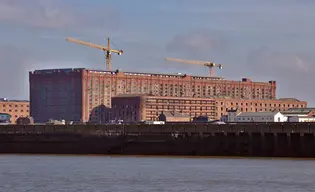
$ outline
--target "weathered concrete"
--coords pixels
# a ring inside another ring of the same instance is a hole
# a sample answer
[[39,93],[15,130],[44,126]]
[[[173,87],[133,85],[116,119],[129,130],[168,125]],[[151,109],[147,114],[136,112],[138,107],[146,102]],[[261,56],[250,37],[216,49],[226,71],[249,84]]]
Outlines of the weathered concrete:
[[225,125],[203,124],[186,124],[144,125],[51,125],[10,125],[0,126],[0,153],[40,153],[63,154],[117,154],[158,155],[193,155],[224,156],[248,156],[293,157],[315,157],[315,141],[314,137],[315,125],[306,123],[266,124],[243,124]]

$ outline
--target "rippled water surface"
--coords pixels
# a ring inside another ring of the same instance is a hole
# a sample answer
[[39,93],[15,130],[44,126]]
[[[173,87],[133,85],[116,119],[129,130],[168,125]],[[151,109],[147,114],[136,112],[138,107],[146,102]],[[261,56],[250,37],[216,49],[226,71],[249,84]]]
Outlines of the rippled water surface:
[[10,192],[11,191],[24,191],[37,192],[60,191],[75,192],[79,191],[104,192],[124,191],[128,192],[151,191],[164,191],[173,192],[190,191],[216,191],[220,192],[233,191],[283,191],[287,192],[306,191],[315,191],[315,161],[297,160],[248,159],[192,158],[170,158],[148,157],[118,157],[96,156],[34,156],[12,155],[0,155],[0,191]]

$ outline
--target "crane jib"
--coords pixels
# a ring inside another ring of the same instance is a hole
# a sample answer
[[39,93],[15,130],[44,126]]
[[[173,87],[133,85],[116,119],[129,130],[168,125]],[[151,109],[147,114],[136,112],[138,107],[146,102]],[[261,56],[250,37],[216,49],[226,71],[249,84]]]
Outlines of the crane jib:
[[110,49],[110,40],[108,37],[108,47],[107,47],[100,45],[88,42],[87,42],[80,40],[67,37],[69,38],[66,38],[67,41],[79,44],[90,47],[94,48],[99,49],[105,52],[106,56],[106,66],[107,70],[110,70],[111,68],[111,56],[110,58],[111,52],[118,53],[116,54],[120,55],[124,52],[122,50],[118,50]]
[[217,68],[222,69],[222,64],[217,64],[213,62],[203,61],[186,60],[182,59],[169,58],[165,58],[166,61],[177,62],[183,63],[190,64],[202,65],[210,68],[210,77],[214,76],[213,75],[213,69],[211,68],[215,67],[219,67]]

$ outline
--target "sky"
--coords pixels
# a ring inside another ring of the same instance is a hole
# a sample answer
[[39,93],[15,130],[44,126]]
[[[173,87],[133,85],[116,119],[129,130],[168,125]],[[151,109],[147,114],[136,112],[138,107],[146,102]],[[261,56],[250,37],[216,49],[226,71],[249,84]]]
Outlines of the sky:
[[29,99],[29,86],[28,79],[29,71],[40,69],[63,68],[72,68],[81,67],[105,70],[105,59],[102,51],[65,41],[65,37],[71,37],[99,44],[106,44],[106,38],[110,35],[113,49],[124,49],[124,55],[112,55],[112,68],[127,71],[174,73],[208,76],[210,71],[203,66],[175,63],[164,61],[164,57],[171,57],[192,60],[204,60],[223,64],[223,70],[214,69],[214,75],[236,80],[246,77],[256,81],[266,81],[273,80],[277,81],[277,98],[292,97],[301,100],[308,101],[308,107],[315,107],[314,87],[315,73],[315,27],[313,18],[315,18],[315,1],[307,0],[208,0],[161,0],[157,1],[139,0],[88,0],[0,0],[0,97],[5,97],[9,99]]

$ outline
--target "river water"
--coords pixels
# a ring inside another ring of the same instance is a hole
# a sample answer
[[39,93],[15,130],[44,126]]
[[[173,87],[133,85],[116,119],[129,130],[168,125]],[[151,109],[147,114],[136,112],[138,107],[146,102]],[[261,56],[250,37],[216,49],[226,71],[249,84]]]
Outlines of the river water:
[[137,157],[80,156],[44,156],[22,155],[0,155],[0,192],[23,191],[35,192],[62,191],[69,192],[77,192],[81,191],[88,192],[147,192],[162,191],[173,192],[196,191],[226,192],[249,191],[257,192],[260,191],[283,191],[287,192],[308,191],[315,191],[315,160],[291,160],[257,159],[197,158]]

